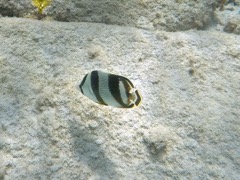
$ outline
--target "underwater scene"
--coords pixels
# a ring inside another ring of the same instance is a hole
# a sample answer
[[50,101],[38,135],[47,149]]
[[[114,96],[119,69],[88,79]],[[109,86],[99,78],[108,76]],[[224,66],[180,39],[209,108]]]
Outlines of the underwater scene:
[[0,0],[0,149],[0,180],[33,180],[37,179],[88,180],[164,180],[193,179],[236,180],[240,179],[240,0],[17,0]]

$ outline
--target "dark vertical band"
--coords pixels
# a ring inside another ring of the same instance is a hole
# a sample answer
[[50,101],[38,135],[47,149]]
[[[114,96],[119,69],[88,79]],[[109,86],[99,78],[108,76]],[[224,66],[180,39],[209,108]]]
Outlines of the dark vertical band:
[[[124,79],[124,86],[126,90],[126,93],[128,94],[126,94],[128,98],[131,98],[132,97],[129,92],[130,92],[131,89],[135,87],[133,86],[132,82],[128,79],[123,77]],[[131,99],[135,101],[134,103],[128,106],[129,108],[134,106],[135,103],[136,106],[137,106],[141,103],[142,99],[138,91],[139,90],[135,90],[135,92],[134,92],[136,96],[135,95],[135,99]]]
[[121,94],[119,86],[119,82],[121,81],[121,77],[116,75],[110,74],[109,73],[108,80],[109,90],[112,95],[114,98],[122,107],[126,108],[129,106],[125,104],[124,103],[121,98]]
[[132,88],[134,87],[130,80],[126,79],[128,78],[122,77],[121,78],[124,85],[125,91],[127,97],[130,98],[130,93],[129,93]]
[[91,74],[91,87],[95,96],[97,99],[99,103],[107,105],[101,97],[99,91],[99,80],[98,71],[92,71]]
[[135,103],[136,106],[138,106],[142,100],[142,99],[137,89],[135,92],[136,96],[137,94],[137,99]]
[[88,74],[86,75],[85,76],[82,81],[80,85],[79,84],[80,91],[81,89],[82,94],[84,94],[83,91],[82,87],[84,84],[86,80]]

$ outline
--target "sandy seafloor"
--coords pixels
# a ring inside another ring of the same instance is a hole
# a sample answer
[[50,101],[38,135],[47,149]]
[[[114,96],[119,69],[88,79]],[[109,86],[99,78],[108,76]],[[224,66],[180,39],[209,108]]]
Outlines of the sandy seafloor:
[[[188,1],[181,2],[178,6],[170,2],[142,1],[136,6],[142,14],[134,13],[138,10],[132,10],[132,21],[119,17],[106,10],[102,11],[115,18],[99,19],[94,12],[99,12],[99,8],[110,3],[111,7],[115,7],[113,1],[94,7],[92,12],[88,2],[83,1],[84,7],[90,8],[88,16],[80,13],[82,6],[73,1],[65,6],[59,0],[44,11],[52,17],[36,21],[33,16],[26,18],[22,6],[34,10],[30,4],[24,5],[25,1],[0,3],[1,16],[0,21],[0,139],[0,180],[20,179],[157,179],[240,179],[240,46],[239,5],[226,4],[224,12],[217,8],[212,12],[205,10],[211,15],[197,19],[196,24],[190,24],[186,15],[186,25],[176,22],[176,24],[164,24],[163,20],[170,22],[175,21],[169,9],[174,7],[175,13],[179,11],[193,12],[190,7],[198,12],[208,8],[205,0],[195,5]],[[78,87],[85,74],[96,69],[128,77],[141,92],[143,99],[141,106],[131,109],[122,109],[97,104],[82,95]],[[64,6],[70,8],[69,14],[62,15],[60,19],[71,20],[76,22],[66,22],[56,21],[59,10],[64,12]],[[157,20],[151,21],[151,13],[157,11],[162,12],[165,16],[159,15]],[[4,12],[18,13],[19,17],[5,17]],[[77,16],[86,20],[91,22],[77,22]],[[131,2],[122,1],[126,6],[133,7]],[[123,6],[118,5],[119,13]]]

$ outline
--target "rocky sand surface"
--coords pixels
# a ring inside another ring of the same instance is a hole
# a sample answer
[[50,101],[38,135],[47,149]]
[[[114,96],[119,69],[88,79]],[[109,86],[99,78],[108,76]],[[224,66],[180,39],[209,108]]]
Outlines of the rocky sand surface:
[[[229,25],[229,16],[221,23],[223,12],[218,12],[215,26],[210,26],[206,29],[191,28],[192,24],[187,27],[188,31],[180,31],[182,26],[176,24],[175,32],[162,31],[169,30],[167,26],[153,28],[112,24],[81,22],[61,22],[53,20],[38,20],[16,17],[0,17],[0,179],[8,180],[15,179],[128,179],[149,179],[153,180],[166,179],[240,179],[240,37],[238,33],[238,16],[233,17],[236,26]],[[121,109],[97,104],[82,95],[78,87],[84,75],[93,70],[101,70],[125,76],[129,78],[142,93],[143,99],[142,105],[133,109]],[[226,27],[234,27],[227,34]]]

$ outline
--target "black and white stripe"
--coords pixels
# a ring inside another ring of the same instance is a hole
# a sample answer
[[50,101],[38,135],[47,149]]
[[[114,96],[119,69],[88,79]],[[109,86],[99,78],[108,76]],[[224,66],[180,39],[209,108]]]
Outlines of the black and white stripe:
[[124,108],[129,108],[140,105],[141,101],[141,97],[140,93],[136,90],[135,90],[133,85],[130,80],[122,76],[107,73],[100,71],[91,71],[93,72],[87,74],[83,79],[79,87],[80,87],[82,93],[90,99],[98,103],[102,104],[107,105]]

